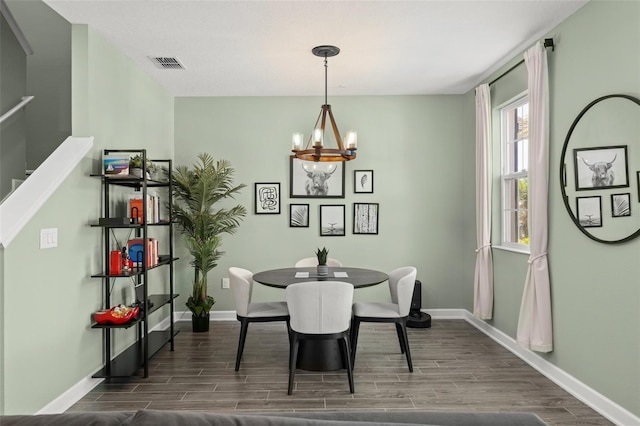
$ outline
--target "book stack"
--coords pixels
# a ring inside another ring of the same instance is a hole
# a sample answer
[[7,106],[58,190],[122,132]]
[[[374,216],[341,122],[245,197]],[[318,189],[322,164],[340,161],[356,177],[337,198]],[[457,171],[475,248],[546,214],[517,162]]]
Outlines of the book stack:
[[[142,267],[143,251],[143,239],[139,238],[128,240],[128,248],[129,256],[133,263],[134,267]],[[145,265],[147,268],[155,266],[158,264],[158,241],[154,238],[147,238],[147,245],[146,249],[147,255],[147,264]]]
[[[161,217],[160,210],[161,206],[160,201],[160,197],[156,194],[147,194],[147,223],[159,223]],[[134,223],[143,223],[144,218],[143,201],[140,194],[132,194],[129,199],[129,214]]]

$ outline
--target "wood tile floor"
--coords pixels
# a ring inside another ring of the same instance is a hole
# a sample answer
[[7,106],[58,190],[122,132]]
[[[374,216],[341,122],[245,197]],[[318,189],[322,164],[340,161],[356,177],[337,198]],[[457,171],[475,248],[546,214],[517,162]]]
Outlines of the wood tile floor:
[[239,325],[237,321],[213,322],[209,333],[191,333],[190,322],[176,323],[181,332],[177,336],[173,353],[167,344],[150,362],[150,376],[146,379],[138,377],[100,384],[67,411],[168,409],[226,412],[316,410],[414,410],[469,411],[513,411],[534,412],[550,425],[612,425],[606,419],[559,387],[464,320],[434,320],[430,329],[408,329],[415,372],[409,373],[404,356],[400,353],[394,326],[389,324],[362,324],[355,368],[355,394],[349,394],[346,372],[313,372],[298,370],[293,395],[287,395],[288,367],[288,342],[284,323],[252,323],[249,328],[243,360],[239,372],[234,371]]

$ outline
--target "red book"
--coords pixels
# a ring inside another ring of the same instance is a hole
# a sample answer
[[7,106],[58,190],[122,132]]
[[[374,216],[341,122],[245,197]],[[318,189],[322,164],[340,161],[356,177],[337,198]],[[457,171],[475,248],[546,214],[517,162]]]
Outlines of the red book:
[[132,219],[138,219],[134,223],[142,224],[144,220],[142,198],[134,198],[129,200],[129,214]]

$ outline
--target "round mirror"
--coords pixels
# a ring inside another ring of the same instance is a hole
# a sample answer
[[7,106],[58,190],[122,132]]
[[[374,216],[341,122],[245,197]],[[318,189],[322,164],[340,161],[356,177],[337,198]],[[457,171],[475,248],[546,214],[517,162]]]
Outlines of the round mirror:
[[588,104],[578,115],[572,124],[567,134],[562,151],[560,165],[560,181],[564,204],[574,223],[587,237],[602,243],[619,243],[628,241],[640,235],[640,100],[629,95],[614,94],[601,97]]

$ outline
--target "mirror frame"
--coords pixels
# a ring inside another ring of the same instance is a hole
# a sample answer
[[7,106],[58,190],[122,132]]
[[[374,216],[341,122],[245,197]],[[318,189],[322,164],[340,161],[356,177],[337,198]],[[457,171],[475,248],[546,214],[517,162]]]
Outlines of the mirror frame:
[[640,227],[633,233],[617,240],[606,240],[595,236],[588,232],[579,222],[572,211],[565,188],[566,186],[566,173],[565,162],[566,152],[573,132],[580,120],[590,108],[602,101],[613,98],[621,98],[626,99],[634,103],[640,108],[640,99],[629,95],[621,94],[612,94],[600,97],[594,100],[584,107],[574,120],[566,136],[562,150],[560,160],[560,183],[563,201],[566,209],[572,220],[579,230],[589,238],[595,241],[606,244],[617,244],[629,241],[640,236]]

